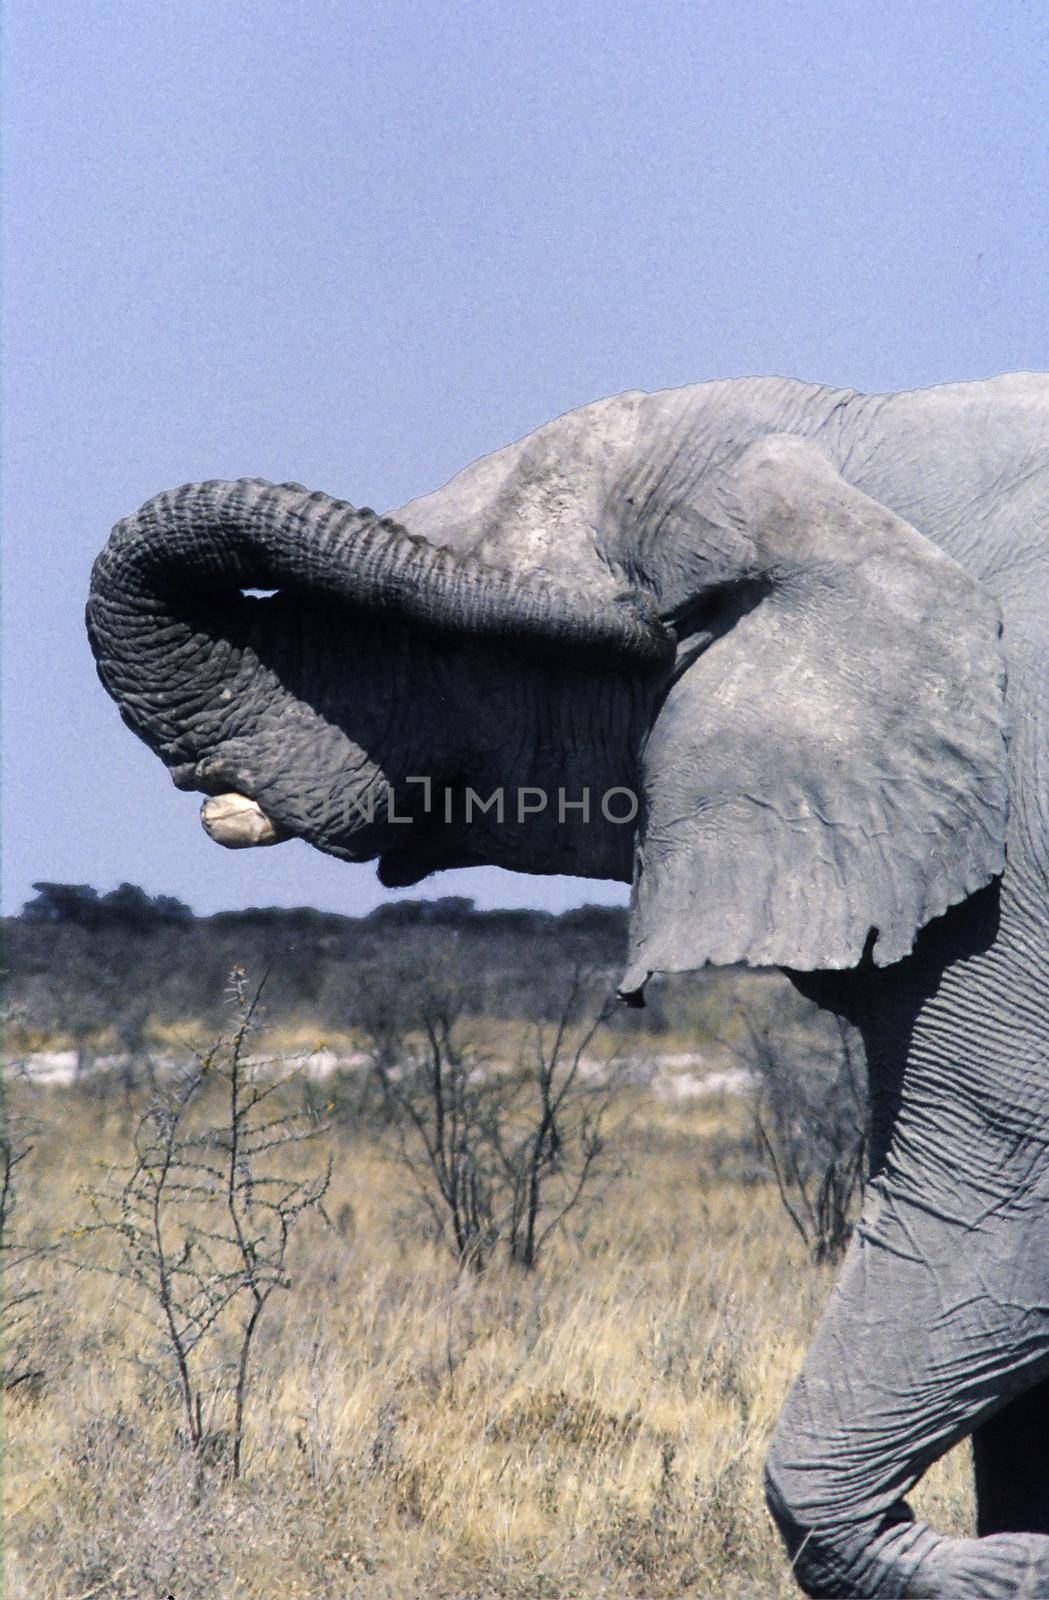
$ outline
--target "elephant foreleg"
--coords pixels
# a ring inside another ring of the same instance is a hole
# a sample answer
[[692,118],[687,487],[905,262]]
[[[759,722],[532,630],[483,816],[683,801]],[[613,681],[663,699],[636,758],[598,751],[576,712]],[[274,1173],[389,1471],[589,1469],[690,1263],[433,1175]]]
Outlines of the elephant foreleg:
[[[796,1577],[808,1595],[826,1597],[937,1597],[941,1600],[1049,1600],[1049,1538],[1045,1533],[1045,1502],[1025,1480],[1030,1464],[1016,1462],[1005,1479],[998,1472],[1003,1452],[1020,1439],[1026,1396],[1046,1416],[1045,1376],[1049,1367],[1049,1295],[1030,1292],[1033,1277],[1021,1258],[1031,1240],[993,1218],[985,1228],[958,1225],[912,1200],[903,1201],[878,1180],[843,1273],[776,1431],[767,1467],[768,1502],[789,1548]],[[983,1423],[987,1427],[977,1448],[985,1480],[987,1538],[947,1538],[912,1517],[904,1499],[932,1461]],[[1036,1459],[1044,1464],[1048,1447],[1042,1435]],[[1006,1401],[1001,1422],[985,1422]],[[1025,1501],[1035,1501],[1032,1532]]]

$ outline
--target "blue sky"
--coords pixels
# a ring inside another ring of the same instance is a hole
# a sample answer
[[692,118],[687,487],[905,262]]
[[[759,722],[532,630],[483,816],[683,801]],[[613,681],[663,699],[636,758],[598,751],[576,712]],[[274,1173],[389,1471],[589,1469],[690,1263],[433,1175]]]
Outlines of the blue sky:
[[[195,478],[253,475],[297,480],[382,509],[402,503],[556,414],[606,394],[751,373],[778,373],[881,391],[1049,365],[1049,14],[1039,0],[650,4],[278,3],[9,0],[5,17],[4,908],[17,909],[38,877],[111,885],[126,878],[208,910],[251,903],[309,903],[359,914],[386,897],[368,867],[345,867],[296,843],[267,852],[223,853],[198,828],[196,798],[175,792],[158,761],[126,732],[96,680],[81,620],[90,566],[112,523],[157,490]],[[493,870],[444,874],[413,893],[465,893],[490,904],[563,905],[626,896],[618,886],[513,876]]]

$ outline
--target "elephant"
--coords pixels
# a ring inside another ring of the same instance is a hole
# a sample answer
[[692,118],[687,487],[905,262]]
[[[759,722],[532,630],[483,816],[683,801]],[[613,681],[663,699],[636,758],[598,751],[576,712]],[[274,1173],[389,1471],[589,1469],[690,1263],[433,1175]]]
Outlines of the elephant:
[[[809,1596],[1049,1596],[1049,376],[1018,375],[873,396],[780,378],[727,380],[588,403],[470,466],[444,487],[384,516],[293,484],[206,482],[159,495],[116,528],[94,567],[86,619],[99,673],[127,725],[161,757],[178,787],[204,794],[204,827],[232,848],[298,837],[345,861],[377,860],[382,884],[403,887],[443,868],[482,864],[631,882],[630,949],[620,994],[638,1004],[650,975],[735,963],[783,969],[803,993],[857,1028],[867,1053],[873,1130],[868,1193],[836,1287],[769,1443],[765,1491],[799,1584]],[[913,1516],[905,1499],[932,1461],[971,1436],[978,1510],[975,1537],[947,1537]]]

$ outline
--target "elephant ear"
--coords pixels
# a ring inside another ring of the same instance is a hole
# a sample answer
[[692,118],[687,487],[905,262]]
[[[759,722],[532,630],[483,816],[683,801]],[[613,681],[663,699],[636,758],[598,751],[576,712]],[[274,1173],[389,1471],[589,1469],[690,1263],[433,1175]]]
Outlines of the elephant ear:
[[[681,642],[679,668],[650,730],[642,758],[643,802],[632,903],[630,963],[621,992],[637,996],[650,972],[690,970],[705,964],[781,965],[801,970],[854,967],[868,951],[879,966],[906,956],[920,927],[1003,871],[1007,794],[1003,667],[998,608],[989,593],[910,525],[844,481],[821,454],[802,440],[776,436],[744,451],[730,473],[729,515],[721,517],[720,544],[744,557],[738,578],[707,597],[703,633]],[[677,563],[678,599],[684,562]]]

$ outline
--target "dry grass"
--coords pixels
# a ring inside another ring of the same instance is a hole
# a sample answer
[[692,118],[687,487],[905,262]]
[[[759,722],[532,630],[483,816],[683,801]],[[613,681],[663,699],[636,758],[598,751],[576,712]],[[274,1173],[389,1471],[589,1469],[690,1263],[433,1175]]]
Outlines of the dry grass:
[[[767,1436],[830,1282],[805,1260],[770,1188],[719,1177],[713,1151],[731,1135],[732,1106],[661,1105],[637,1095],[618,1130],[631,1170],[586,1217],[584,1236],[558,1241],[534,1277],[503,1269],[457,1279],[446,1255],[413,1222],[405,1178],[366,1134],[337,1134],[329,1229],[316,1217],[305,1222],[292,1265],[295,1280],[261,1337],[243,1479],[231,1485],[218,1464],[198,1483],[178,1442],[179,1410],[130,1360],[156,1337],[119,1307],[114,1280],[50,1265],[35,1337],[43,1381],[8,1398],[6,1426],[7,1595],[45,1600],[233,1600],[464,1597],[786,1596],[795,1593],[761,1499],[760,1470]],[[21,1225],[74,1230],[85,1214],[80,1189],[126,1152],[130,1114],[78,1092],[13,1090],[43,1127],[25,1172]],[[965,1456],[952,1457],[922,1486],[921,1505],[942,1527],[966,1527],[970,1517]]]

